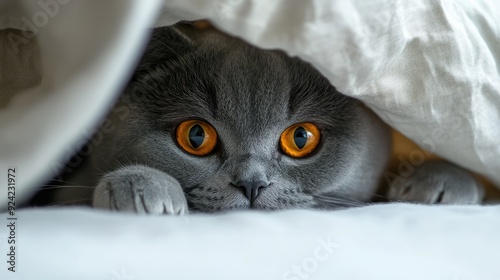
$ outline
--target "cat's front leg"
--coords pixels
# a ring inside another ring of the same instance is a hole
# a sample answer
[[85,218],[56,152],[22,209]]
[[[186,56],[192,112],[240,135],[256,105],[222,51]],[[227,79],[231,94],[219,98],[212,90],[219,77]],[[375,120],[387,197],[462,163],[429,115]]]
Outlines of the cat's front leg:
[[93,206],[97,208],[102,208],[117,211],[125,211],[152,214],[188,214],[188,208],[187,203],[182,189],[178,181],[171,176],[159,170],[141,165],[130,165],[106,174],[99,182],[95,190],[93,198]]
[[429,161],[416,168],[414,172],[408,177],[400,179],[394,181],[389,188],[388,195],[389,200],[430,204],[481,204],[484,192],[480,183],[469,173],[465,170],[457,166],[445,161]]

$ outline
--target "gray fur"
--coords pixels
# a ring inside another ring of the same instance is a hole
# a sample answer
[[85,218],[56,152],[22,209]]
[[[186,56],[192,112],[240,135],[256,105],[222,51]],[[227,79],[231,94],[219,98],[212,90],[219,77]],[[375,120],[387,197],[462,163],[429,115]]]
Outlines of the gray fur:
[[[291,58],[280,51],[258,49],[238,40],[216,32],[208,32],[187,38],[171,28],[156,29],[153,38],[135,75],[109,117],[116,130],[112,135],[107,135],[91,156],[94,173],[103,172],[108,174],[101,178],[93,178],[97,186],[94,196],[94,206],[109,209],[156,213],[186,213],[188,207],[191,212],[211,212],[250,209],[250,203],[241,190],[234,185],[239,181],[261,181],[267,184],[255,201],[254,208],[265,210],[296,208],[311,208],[328,209],[358,205],[370,199],[377,187],[389,156],[390,138],[387,126],[359,101],[341,94],[311,66],[297,58]],[[194,118],[206,120],[218,131],[219,143],[214,153],[201,157],[190,155],[179,148],[175,141],[175,128],[181,121]],[[321,145],[312,155],[301,159],[290,158],[281,152],[278,143],[281,133],[288,127],[299,122],[313,122],[320,128],[322,135]],[[431,193],[435,190],[431,187],[424,191]],[[393,198],[398,200],[397,192],[393,192]]]
[[482,202],[484,193],[482,187],[479,182],[472,177],[468,172],[459,167],[444,161],[428,161],[416,169],[412,175],[404,179],[394,181],[391,185],[388,192],[388,196],[390,200],[397,201],[414,202],[432,204],[478,204]]
[[184,214],[188,213],[187,203],[181,187],[177,180],[163,172],[149,167],[137,165],[131,165],[124,168],[108,173],[100,180],[99,185],[95,191],[93,205],[98,208],[106,208],[114,210],[131,211],[139,213],[156,214]]

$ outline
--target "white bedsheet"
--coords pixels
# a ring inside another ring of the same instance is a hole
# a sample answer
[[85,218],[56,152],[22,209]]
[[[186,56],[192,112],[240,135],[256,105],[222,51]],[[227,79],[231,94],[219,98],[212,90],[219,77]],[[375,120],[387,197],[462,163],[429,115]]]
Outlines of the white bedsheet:
[[[42,279],[61,280],[78,280],[101,279],[105,280],[226,279],[230,280],[331,279],[345,280],[358,279],[392,280],[500,280],[500,237],[500,207],[432,207],[400,204],[402,205],[384,205],[333,212],[293,211],[269,213],[243,213],[209,216],[167,217],[141,217],[130,214],[114,214],[81,209],[66,209],[58,210],[42,209],[17,212],[17,273],[7,271],[5,261],[0,266],[0,280],[38,280]],[[0,251],[5,259],[6,245],[6,227],[1,225]],[[0,215],[0,221],[6,221],[6,215]]]

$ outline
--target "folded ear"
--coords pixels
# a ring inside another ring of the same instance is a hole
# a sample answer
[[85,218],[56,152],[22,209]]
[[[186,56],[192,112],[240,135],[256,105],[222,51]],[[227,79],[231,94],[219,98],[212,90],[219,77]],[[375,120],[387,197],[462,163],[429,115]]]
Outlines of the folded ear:
[[168,27],[160,27],[153,30],[152,36],[143,56],[136,70],[140,72],[153,68],[159,63],[174,59],[181,56],[194,48],[194,43],[174,27],[166,26]]

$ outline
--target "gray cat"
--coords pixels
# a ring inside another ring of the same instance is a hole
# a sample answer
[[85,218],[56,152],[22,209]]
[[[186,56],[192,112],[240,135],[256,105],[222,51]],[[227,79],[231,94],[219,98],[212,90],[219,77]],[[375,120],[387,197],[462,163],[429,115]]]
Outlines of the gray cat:
[[[215,31],[197,32],[186,27],[187,36],[171,26],[154,30],[152,39],[138,68],[120,100],[115,106],[105,125],[113,128],[113,132],[104,136],[103,141],[90,156],[91,167],[87,169],[87,183],[97,185],[93,197],[94,207],[123,211],[162,214],[182,214],[190,212],[212,212],[251,209],[271,210],[297,208],[331,209],[362,205],[374,196],[390,154],[390,136],[388,127],[359,101],[341,94],[313,67],[297,58],[291,58],[281,51],[260,49]],[[479,203],[482,198],[481,186],[465,171],[447,162],[430,162],[424,164],[406,180],[393,183],[387,195],[391,200],[431,203]],[[94,175],[105,174],[100,178]]]

